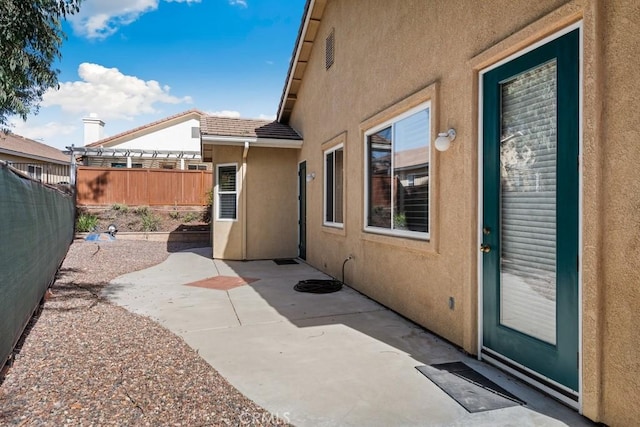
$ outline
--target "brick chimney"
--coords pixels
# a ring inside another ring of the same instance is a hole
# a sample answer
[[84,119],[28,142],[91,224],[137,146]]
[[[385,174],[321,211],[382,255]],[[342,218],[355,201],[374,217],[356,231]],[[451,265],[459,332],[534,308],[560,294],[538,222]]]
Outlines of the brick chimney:
[[104,127],[105,123],[99,119],[97,113],[90,113],[89,116],[82,119],[84,124],[84,145],[86,145],[95,142],[104,138]]

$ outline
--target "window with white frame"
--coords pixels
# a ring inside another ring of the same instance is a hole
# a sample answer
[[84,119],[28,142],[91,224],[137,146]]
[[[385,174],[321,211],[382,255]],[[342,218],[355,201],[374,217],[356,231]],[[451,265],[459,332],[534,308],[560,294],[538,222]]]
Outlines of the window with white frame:
[[216,189],[218,200],[217,219],[222,220],[237,220],[237,164],[216,165]]
[[40,166],[32,165],[28,165],[28,173],[30,177],[37,180],[41,180],[42,178],[43,168]]
[[365,223],[367,231],[425,239],[429,237],[429,192],[430,136],[430,103],[426,102],[365,132],[366,154],[366,166],[365,181],[367,186],[366,213]]
[[207,166],[203,164],[191,164],[187,165],[188,170],[198,170],[205,171],[207,170]]
[[328,226],[343,227],[343,190],[344,186],[343,182],[344,172],[344,152],[343,145],[338,145],[324,152],[325,171],[324,176],[324,225]]

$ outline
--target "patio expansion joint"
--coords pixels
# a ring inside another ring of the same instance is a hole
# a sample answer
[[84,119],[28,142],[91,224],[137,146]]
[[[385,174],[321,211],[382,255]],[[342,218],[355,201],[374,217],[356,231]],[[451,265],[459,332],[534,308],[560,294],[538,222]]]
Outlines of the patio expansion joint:
[[239,326],[243,326],[242,321],[241,321],[235,306],[231,297],[228,290],[224,292],[226,292],[229,302],[230,303],[233,310],[235,316],[238,322]]

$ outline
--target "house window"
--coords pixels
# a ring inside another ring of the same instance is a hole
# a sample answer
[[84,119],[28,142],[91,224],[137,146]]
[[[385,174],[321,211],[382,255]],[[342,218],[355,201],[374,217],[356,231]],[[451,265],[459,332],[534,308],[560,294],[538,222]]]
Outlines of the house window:
[[163,169],[171,169],[169,170],[175,169],[175,163],[162,162],[164,163],[160,163],[160,168]]
[[343,227],[343,198],[344,156],[344,150],[342,144],[324,152],[325,163],[324,208],[324,225],[339,227]]
[[43,169],[41,166],[32,165],[28,165],[28,173],[30,177],[37,180],[41,180],[42,179],[42,175]]
[[333,65],[335,57],[335,29],[332,29],[330,33],[327,37],[325,43],[325,47],[326,61],[325,65],[327,70]]
[[205,171],[207,170],[207,166],[203,164],[191,164],[187,165],[188,170],[201,170]]
[[425,239],[429,237],[429,174],[430,152],[430,103],[427,102],[365,132],[366,144],[366,182],[367,188],[366,211],[366,231]]
[[236,177],[237,173],[237,164],[228,164],[226,165],[217,165],[216,169],[217,171],[216,175],[217,179],[216,185],[216,189],[218,200],[217,218],[220,220],[237,220],[237,181]]
[[[111,165],[112,168],[127,168],[127,163],[125,162],[112,162]],[[132,163],[131,167],[134,168],[141,168],[143,167],[142,163]]]

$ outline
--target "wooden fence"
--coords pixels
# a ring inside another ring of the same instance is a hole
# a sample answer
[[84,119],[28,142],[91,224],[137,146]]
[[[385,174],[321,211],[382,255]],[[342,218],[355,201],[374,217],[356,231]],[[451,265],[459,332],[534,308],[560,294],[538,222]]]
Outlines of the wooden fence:
[[203,206],[207,204],[207,193],[212,187],[212,171],[197,171],[150,169],[103,168],[78,166],[76,180],[78,205],[109,205],[117,203],[135,206],[145,205],[152,206],[167,205],[190,206]]

